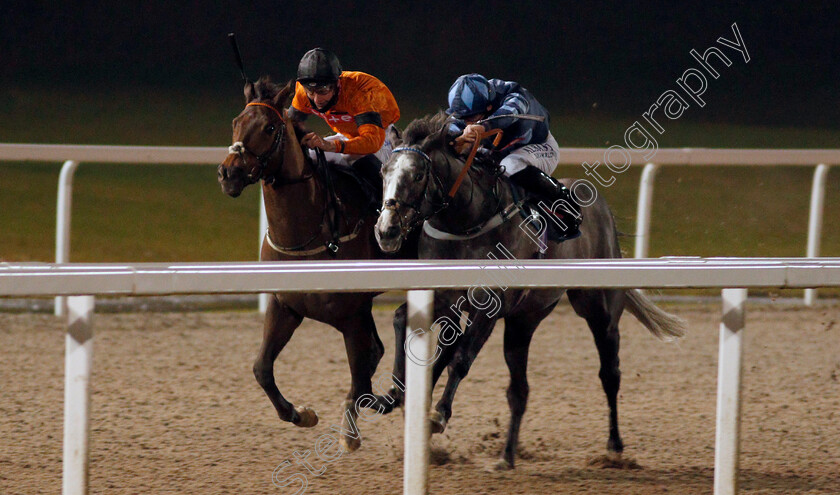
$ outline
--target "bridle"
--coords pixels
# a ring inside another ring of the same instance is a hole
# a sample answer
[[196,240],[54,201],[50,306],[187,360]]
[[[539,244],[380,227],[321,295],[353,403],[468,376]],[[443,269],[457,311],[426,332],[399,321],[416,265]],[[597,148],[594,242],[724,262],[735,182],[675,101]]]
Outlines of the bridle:
[[[414,229],[427,220],[450,206],[449,198],[443,195],[444,185],[443,181],[437,174],[432,166],[432,159],[427,153],[416,147],[405,146],[393,149],[391,153],[408,152],[421,156],[424,167],[425,184],[423,186],[423,195],[420,200],[411,203],[402,201],[395,198],[386,199],[383,203],[383,210],[389,210],[394,211],[398,219],[401,233],[404,237]],[[430,179],[436,185],[435,189],[441,193],[441,201],[437,204],[433,201],[429,189]],[[407,207],[414,212],[410,219],[408,215],[401,215],[399,210]],[[431,212],[424,214],[422,213],[424,203],[431,206]]]
[[[414,229],[423,224],[425,229],[429,226],[426,221],[451,205],[450,200],[456,198],[445,193],[444,182],[434,171],[431,158],[427,153],[418,148],[412,147],[401,147],[393,149],[392,153],[403,152],[411,152],[422,156],[425,167],[426,182],[423,187],[423,196],[419,201],[412,203],[402,201],[395,198],[386,200],[383,204],[383,210],[393,210],[398,218],[401,234],[404,237]],[[487,220],[465,230],[459,234],[445,234],[454,240],[461,240],[474,237],[476,233],[481,232],[490,227],[494,227],[499,224],[491,222],[498,216],[502,221],[508,219],[512,212],[518,211],[519,204],[510,205],[513,207],[502,209],[501,204],[502,199],[499,189],[499,181],[497,177],[489,193],[496,203],[493,211],[498,213]],[[429,186],[431,177],[442,200],[436,205],[432,199]],[[399,209],[407,207],[416,212],[411,218],[407,215],[401,215]],[[476,185],[472,184],[469,198],[465,204],[471,204]],[[422,214],[423,204],[431,205],[430,213]],[[463,169],[459,175],[458,186],[465,175]],[[451,176],[446,181],[450,182]],[[453,191],[458,190],[454,186]],[[471,158],[475,158],[473,153]]]
[[[302,183],[316,177],[312,162],[308,160],[303,160],[310,170],[298,178],[278,180],[274,174],[266,175],[266,170],[270,161],[286,144],[284,137],[287,129],[287,125],[282,113],[275,106],[262,102],[250,102],[245,106],[261,106],[270,109],[280,120],[276,123],[271,123],[275,128],[271,146],[263,154],[258,154],[246,148],[243,142],[239,141],[229,147],[229,153],[238,155],[247,169],[248,161],[246,156],[250,155],[256,158],[257,166],[249,168],[247,175],[250,184],[263,180],[266,184],[278,186]],[[320,253],[328,250],[334,254],[338,251],[340,243],[351,241],[359,235],[364,218],[360,218],[352,232],[344,236],[339,236],[335,219],[328,219],[329,197],[324,203],[321,221],[313,234],[305,242],[292,246],[283,246],[276,243],[271,237],[268,228],[265,233],[265,238],[272,249],[283,254],[295,256],[308,256]],[[331,239],[321,246],[311,249],[305,249],[318,239],[323,233],[324,226],[329,224],[331,232]],[[319,157],[328,179],[327,166],[322,152]]]
[[[235,154],[239,156],[245,166],[248,169],[247,176],[250,185],[262,180],[269,185],[275,183],[276,179],[275,175],[266,175],[266,171],[269,161],[285,144],[286,123],[281,112],[272,105],[262,102],[251,102],[246,104],[246,108],[250,106],[260,106],[268,108],[276,114],[279,120],[276,124],[272,124],[275,128],[274,135],[271,146],[263,154],[258,154],[246,148],[242,141],[235,142],[228,148],[229,154]],[[283,181],[279,183],[283,185],[300,183],[311,179],[314,175],[311,169],[309,173],[297,178]],[[256,158],[257,166],[253,167],[248,167],[247,154]]]

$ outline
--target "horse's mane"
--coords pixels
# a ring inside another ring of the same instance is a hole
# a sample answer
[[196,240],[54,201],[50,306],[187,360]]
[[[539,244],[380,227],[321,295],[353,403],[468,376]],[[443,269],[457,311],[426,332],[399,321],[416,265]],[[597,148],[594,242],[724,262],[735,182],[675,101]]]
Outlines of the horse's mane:
[[450,117],[441,111],[432,115],[427,115],[412,122],[407,126],[403,133],[404,145],[415,145],[426,139],[443,131]]
[[[458,157],[453,148],[449,145],[448,132],[448,127],[451,117],[441,111],[435,114],[428,115],[411,122],[403,132],[403,144],[407,146],[419,145],[427,151],[438,149],[463,161],[464,157]],[[473,165],[480,169],[488,170],[499,176],[502,172],[498,164],[499,159],[491,154],[486,155],[477,154]]]
[[261,76],[254,84],[254,88],[256,100],[271,100],[277,96],[277,94],[286,86],[272,82],[270,76]]
[[[269,76],[263,76],[253,83],[254,93],[254,101],[272,101],[287,85],[273,82]],[[294,122],[294,129],[298,142],[309,131],[304,127],[302,122]],[[289,92],[291,93],[287,99],[293,96],[293,92]],[[308,157],[307,153],[304,157]]]

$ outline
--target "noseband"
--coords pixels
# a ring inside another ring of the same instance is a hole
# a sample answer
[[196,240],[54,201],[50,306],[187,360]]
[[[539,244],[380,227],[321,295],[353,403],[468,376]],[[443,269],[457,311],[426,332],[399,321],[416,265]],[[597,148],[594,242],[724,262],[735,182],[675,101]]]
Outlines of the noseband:
[[285,122],[280,111],[270,104],[259,102],[252,102],[245,105],[247,106],[263,106],[272,110],[279,118],[279,125],[276,127],[273,141],[270,148],[265,152],[259,155],[247,149],[242,141],[238,141],[232,144],[228,149],[230,154],[235,154],[239,156],[245,166],[248,166],[246,157],[246,153],[254,156],[258,162],[258,166],[249,170],[247,177],[251,184],[264,180],[266,184],[270,184],[274,182],[275,176],[265,176],[265,172],[269,160],[279,149],[285,133]]
[[[422,223],[443,210],[449,207],[449,202],[448,198],[444,197],[442,202],[436,206],[429,196],[429,182],[427,178],[422,199],[418,202],[410,203],[401,201],[395,198],[385,200],[383,204],[383,210],[391,210],[395,212],[399,221],[401,233],[404,237]],[[436,184],[439,191],[444,191],[443,183],[434,170],[430,156],[425,152],[418,148],[410,147],[399,147],[392,150],[392,153],[405,152],[409,152],[414,153],[422,157],[427,177],[431,177],[433,182]],[[403,207],[408,207],[416,213],[410,222],[407,216],[402,216],[398,210]],[[433,211],[425,215],[421,212],[424,202],[432,206]]]

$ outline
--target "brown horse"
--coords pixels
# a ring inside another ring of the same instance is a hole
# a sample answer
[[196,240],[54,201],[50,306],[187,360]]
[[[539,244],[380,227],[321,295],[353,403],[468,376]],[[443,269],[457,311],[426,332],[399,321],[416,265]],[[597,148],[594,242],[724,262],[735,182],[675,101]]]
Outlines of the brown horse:
[[[296,128],[284,110],[292,93],[292,82],[282,87],[264,78],[255,83],[247,82],[245,86],[246,107],[233,121],[233,143],[230,153],[218,168],[218,179],[225,194],[236,197],[249,185],[262,181],[268,228],[261,249],[261,261],[344,259],[372,259],[384,257],[372,235],[377,213],[368,207],[370,199],[358,182],[349,175],[332,171],[330,181],[313,162],[299,141],[304,131]],[[276,409],[280,418],[301,427],[313,427],[319,418],[311,408],[293,405],[280,392],[275,382],[273,368],[275,360],[305,317],[331,325],[343,334],[352,380],[342,415],[342,446],[351,452],[360,446],[361,438],[355,425],[360,402],[383,413],[394,409],[394,400],[372,393],[371,379],[384,352],[371,312],[374,293],[275,293],[270,301],[265,315],[263,341],[254,366],[254,374]],[[405,331],[405,306],[395,313],[394,328],[401,336]],[[337,200],[331,201],[328,190],[334,188]],[[340,248],[333,253],[335,239],[340,241]],[[338,217],[338,223],[329,221]]]

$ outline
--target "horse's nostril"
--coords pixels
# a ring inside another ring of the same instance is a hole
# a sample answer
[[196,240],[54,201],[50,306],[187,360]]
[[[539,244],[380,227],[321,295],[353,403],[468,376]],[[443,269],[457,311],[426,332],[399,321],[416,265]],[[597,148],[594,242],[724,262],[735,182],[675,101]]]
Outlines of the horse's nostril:
[[400,232],[398,227],[396,226],[390,226],[385,232],[385,236],[383,237],[390,238],[396,238],[399,234]]

